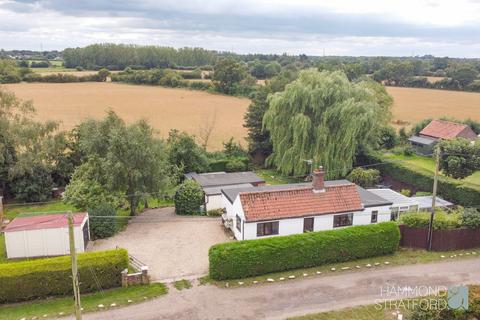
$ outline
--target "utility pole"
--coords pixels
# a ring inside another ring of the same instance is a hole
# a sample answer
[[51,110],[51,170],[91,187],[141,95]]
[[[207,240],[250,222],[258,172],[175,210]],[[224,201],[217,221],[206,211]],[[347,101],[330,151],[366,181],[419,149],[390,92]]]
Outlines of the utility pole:
[[438,147],[437,147],[435,151],[435,170],[433,186],[432,197],[432,206],[429,226],[428,230],[427,247],[427,251],[431,251],[432,247],[433,233],[433,224],[435,212],[436,203],[437,187],[439,169],[440,159],[440,151]]
[[82,318],[81,312],[80,291],[78,277],[78,270],[76,252],[75,246],[74,227],[73,216],[71,211],[69,211],[68,214],[69,239],[72,270],[73,292],[74,292],[75,306],[75,312],[76,320],[81,320]]

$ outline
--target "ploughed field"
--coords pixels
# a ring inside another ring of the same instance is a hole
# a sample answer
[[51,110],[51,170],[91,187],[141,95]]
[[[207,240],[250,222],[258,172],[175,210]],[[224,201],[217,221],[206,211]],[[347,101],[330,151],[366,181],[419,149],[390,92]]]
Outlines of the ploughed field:
[[113,83],[104,83],[90,82],[88,83],[24,83],[4,85],[7,89],[12,90],[20,98],[33,100],[39,120],[60,120],[62,129],[70,129],[86,118],[102,118],[109,109],[114,111],[122,118],[130,123],[140,119],[147,119],[152,126],[158,130],[161,136],[166,137],[170,129],[183,130],[198,136],[209,127],[213,127],[207,149],[218,150],[222,148],[222,143],[232,137],[240,141],[245,145],[244,138],[247,132],[243,126],[243,117],[250,102],[248,99],[207,93],[202,91]]
[[470,118],[475,120],[480,121],[480,93],[415,88],[386,87],[387,91],[394,99],[394,104],[392,110],[394,121],[400,121],[405,123],[399,123],[400,126],[408,126],[426,118],[437,118],[445,116],[460,119]]

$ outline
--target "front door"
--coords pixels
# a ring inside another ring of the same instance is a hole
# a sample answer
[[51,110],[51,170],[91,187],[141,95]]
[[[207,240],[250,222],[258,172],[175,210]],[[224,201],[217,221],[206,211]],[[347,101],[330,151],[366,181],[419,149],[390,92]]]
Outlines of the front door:
[[310,218],[304,218],[304,225],[303,232],[313,232],[314,230],[314,218],[312,217]]

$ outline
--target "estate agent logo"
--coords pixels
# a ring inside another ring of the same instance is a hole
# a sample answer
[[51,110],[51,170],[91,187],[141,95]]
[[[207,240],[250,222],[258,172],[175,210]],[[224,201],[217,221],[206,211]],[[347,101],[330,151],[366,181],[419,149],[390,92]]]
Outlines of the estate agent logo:
[[448,305],[450,309],[459,309],[468,310],[468,287],[466,286],[461,285],[459,286],[454,286],[449,288],[447,297]]

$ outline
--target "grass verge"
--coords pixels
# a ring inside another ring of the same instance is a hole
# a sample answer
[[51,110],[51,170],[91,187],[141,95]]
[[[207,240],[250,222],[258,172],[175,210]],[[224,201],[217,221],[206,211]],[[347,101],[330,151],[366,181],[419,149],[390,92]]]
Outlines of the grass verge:
[[[111,309],[135,303],[139,303],[150,299],[164,295],[169,291],[164,284],[158,283],[142,286],[134,286],[126,288],[121,288],[103,291],[92,294],[86,294],[81,296],[81,304],[84,312],[88,312]],[[54,318],[60,315],[69,315],[74,313],[73,309],[74,305],[72,297],[66,297],[62,298],[54,298],[43,300],[39,300],[23,303],[4,305],[0,305],[1,320],[10,320],[26,318],[30,319],[35,317],[39,319]],[[98,308],[101,303],[105,308]]]
[[347,319],[352,320],[392,320],[398,318],[393,314],[394,310],[382,309],[378,308],[378,306],[374,305],[367,305],[358,307],[344,309],[340,310],[306,315],[304,316],[289,318],[289,320],[343,320]]
[[192,284],[189,280],[183,279],[174,282],[174,287],[178,290],[188,289],[192,288]]
[[65,203],[61,201],[54,201],[56,202],[42,203],[37,205],[33,205],[29,204],[27,205],[19,203],[18,204],[14,203],[5,205],[5,215],[7,219],[11,220],[17,216],[21,214],[32,214],[55,213],[55,212],[59,213],[63,212],[72,211],[74,212],[78,210],[71,205]]
[[385,256],[375,257],[340,263],[327,264],[317,267],[278,272],[254,277],[221,281],[212,279],[207,276],[199,279],[200,283],[209,283],[221,287],[234,287],[254,285],[256,284],[270,282],[268,279],[272,279],[276,282],[294,279],[327,274],[331,275],[336,273],[357,272],[367,269],[384,268],[394,266],[424,263],[467,258],[480,256],[480,248],[465,250],[460,250],[444,252],[431,252],[424,250],[420,250],[401,248],[394,254]]

